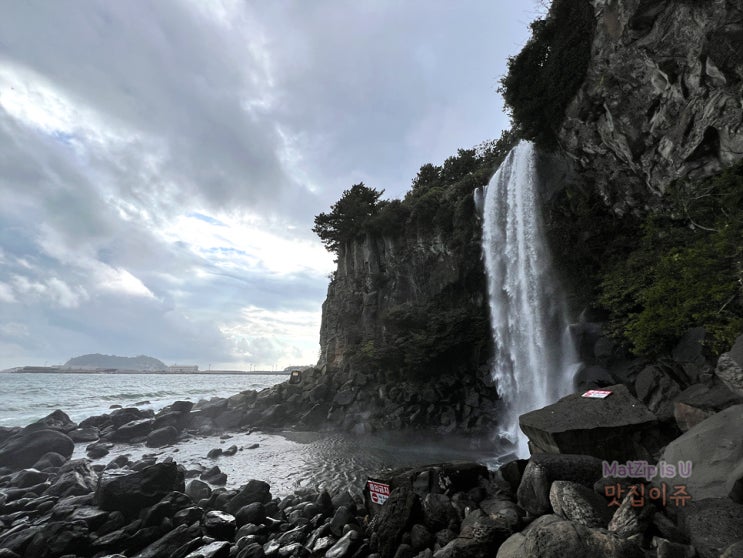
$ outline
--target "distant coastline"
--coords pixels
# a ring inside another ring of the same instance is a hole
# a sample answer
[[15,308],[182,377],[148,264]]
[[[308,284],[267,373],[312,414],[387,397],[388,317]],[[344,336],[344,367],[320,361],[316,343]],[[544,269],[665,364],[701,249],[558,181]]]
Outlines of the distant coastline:
[[46,373],[67,374],[159,374],[172,376],[177,375],[286,375],[290,375],[291,371],[282,370],[280,371],[252,371],[230,370],[200,370],[184,372],[173,372],[166,370],[139,370],[117,369],[87,369],[35,366],[26,366],[0,371],[0,373],[35,373],[42,374]]

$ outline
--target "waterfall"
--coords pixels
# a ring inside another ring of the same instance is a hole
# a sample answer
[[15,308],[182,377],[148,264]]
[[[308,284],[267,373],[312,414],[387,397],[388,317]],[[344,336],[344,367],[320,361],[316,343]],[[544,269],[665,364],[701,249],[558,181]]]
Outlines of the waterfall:
[[522,142],[511,151],[487,186],[483,206],[483,251],[487,276],[492,332],[495,349],[492,373],[504,406],[499,436],[516,446],[515,450],[519,457],[528,457],[527,442],[518,425],[519,415],[549,404],[572,391],[571,363],[576,360],[567,329],[566,309],[562,294],[552,269],[549,251],[543,236],[538,195],[538,182],[536,170],[536,153],[531,143]]

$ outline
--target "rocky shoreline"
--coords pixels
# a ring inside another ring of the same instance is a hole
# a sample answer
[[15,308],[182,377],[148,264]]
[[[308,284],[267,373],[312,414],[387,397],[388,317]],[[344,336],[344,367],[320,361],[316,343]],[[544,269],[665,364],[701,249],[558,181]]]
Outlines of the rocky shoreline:
[[[238,487],[226,487],[227,476],[217,467],[186,468],[176,463],[178,443],[201,435],[212,441],[222,432],[295,424],[308,427],[306,406],[328,409],[319,425],[332,429],[334,409],[350,410],[365,397],[354,379],[330,380],[312,372],[300,382],[198,403],[179,401],[156,413],[127,407],[74,424],[61,410],[25,427],[0,429],[0,557],[135,556],[275,558],[321,556],[333,558],[421,558],[566,556],[729,557],[743,556],[743,438],[743,335],[712,371],[698,363],[681,376],[677,366],[654,364],[628,376],[627,383],[608,385],[598,373],[584,385],[612,391],[606,399],[581,398],[579,392],[519,419],[533,451],[530,460],[512,460],[493,472],[482,464],[459,462],[390,471],[368,471],[377,488],[373,499],[367,485],[335,491],[304,487],[287,496],[275,497],[268,482],[252,479]],[[137,443],[159,452],[133,461],[119,454],[107,463],[100,462],[117,445]],[[233,455],[240,450],[225,433],[222,447],[214,448],[208,458]],[[76,444],[85,445],[87,458],[71,459]],[[437,421],[443,432],[450,426]]]

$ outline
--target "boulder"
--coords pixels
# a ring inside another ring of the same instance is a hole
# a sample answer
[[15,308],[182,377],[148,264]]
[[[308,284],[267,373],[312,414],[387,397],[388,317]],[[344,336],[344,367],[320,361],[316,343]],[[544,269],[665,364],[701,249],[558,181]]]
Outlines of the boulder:
[[379,538],[379,553],[382,558],[393,558],[404,533],[409,530],[412,525],[420,522],[421,516],[420,501],[418,496],[412,489],[405,487],[400,487],[392,490],[389,497],[373,520],[372,530]]
[[211,489],[207,483],[197,479],[193,479],[188,482],[185,490],[186,494],[191,498],[194,503],[198,503],[200,500],[209,498],[211,494]]
[[732,391],[739,395],[743,396],[743,334],[736,339],[735,343],[730,351],[721,355],[718,361],[715,371],[716,376],[722,380]]
[[674,417],[679,428],[684,432],[712,415],[733,405],[743,403],[743,398],[729,389],[725,384],[718,380],[709,384],[693,384],[676,396],[674,400]]
[[[122,408],[114,410],[108,417],[114,428],[118,428],[127,423],[133,421],[152,417],[155,414],[151,411],[143,411],[133,407]],[[88,425],[85,420],[80,425]],[[93,425],[101,427],[97,424],[91,424]]]
[[590,488],[572,481],[554,481],[550,487],[549,499],[555,514],[561,517],[589,527],[606,527],[612,514],[606,500]]
[[67,433],[70,438],[76,443],[87,442],[93,442],[99,439],[100,433],[98,428],[91,426],[86,427],[80,427],[72,430]]
[[77,424],[73,422],[67,414],[60,410],[56,410],[45,417],[35,422],[30,424],[24,428],[25,431],[42,430],[48,429],[51,430],[56,430],[60,432],[67,433],[77,428]]
[[639,546],[608,531],[590,528],[552,515],[545,515],[532,522],[523,532],[514,534],[501,545],[497,553],[497,558],[562,558],[566,557],[575,558],[643,558],[644,554]]
[[526,467],[517,491],[517,499],[520,506],[534,516],[544,515],[551,512],[550,491],[553,482],[558,480],[571,481],[590,488],[603,474],[602,461],[591,456],[577,455],[536,454],[532,456]]
[[178,430],[173,426],[168,426],[154,430],[147,435],[146,445],[149,447],[161,447],[175,443],[178,436]]
[[74,442],[65,434],[57,430],[41,429],[39,430],[24,430],[0,443],[0,467],[8,467],[12,469],[19,469],[31,467],[46,454],[52,452],[62,455],[65,459],[69,459],[74,449]]
[[743,475],[743,433],[740,428],[743,418],[743,404],[730,407],[706,419],[666,446],[660,460],[674,469],[653,480],[654,485],[660,487],[665,483],[670,492],[671,487],[684,486],[690,497],[695,500],[728,496],[739,478]]
[[109,511],[120,511],[128,516],[135,516],[144,508],[154,504],[173,491],[183,492],[185,488],[183,473],[174,462],[155,464],[133,473],[114,470],[106,471],[101,477],[95,495],[95,502],[102,509]]
[[639,506],[635,505],[636,498],[631,494],[627,494],[620,505],[614,513],[609,523],[608,530],[615,533],[623,538],[628,538],[635,535],[643,534],[652,522],[655,509],[654,504],[642,502],[644,505]]
[[590,455],[607,460],[652,460],[653,454],[667,443],[660,431],[656,417],[646,406],[630,394],[626,386],[619,384],[605,388],[613,393],[604,399],[583,398],[580,393],[568,395],[552,405],[521,415],[519,419],[521,429],[527,436],[535,452]]
[[217,510],[213,510],[205,513],[202,520],[202,529],[207,535],[215,539],[224,541],[233,539],[236,529],[236,522],[235,517],[230,514]]
[[90,467],[88,461],[84,459],[78,459],[68,462],[60,468],[58,475],[51,486],[45,491],[45,495],[57,496],[61,498],[89,494],[93,492],[96,488],[98,476]]
[[121,442],[125,442],[140,438],[146,437],[152,430],[153,419],[149,418],[144,418],[128,422],[119,427],[111,436],[111,441]]
[[737,504],[726,498],[712,498],[699,501],[692,501],[679,510],[679,522],[683,529],[688,534],[691,544],[695,547],[700,558],[716,558],[731,545],[743,540],[743,505]]
[[269,484],[263,481],[252,479],[246,484],[242,486],[237,494],[231,499],[227,508],[228,512],[233,514],[245,506],[252,503],[257,502],[265,504],[271,501],[272,497]]
[[664,421],[672,419],[674,409],[673,400],[682,390],[680,383],[671,375],[666,367],[656,365],[652,365],[644,368],[635,380],[635,391],[638,397],[659,420]]

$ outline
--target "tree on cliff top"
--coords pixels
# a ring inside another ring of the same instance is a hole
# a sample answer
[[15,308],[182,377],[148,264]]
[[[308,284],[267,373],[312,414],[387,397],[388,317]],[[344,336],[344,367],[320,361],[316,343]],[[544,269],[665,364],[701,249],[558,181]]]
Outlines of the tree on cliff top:
[[332,205],[330,213],[321,213],[314,218],[315,225],[312,230],[318,235],[328,250],[338,254],[340,247],[346,242],[352,239],[364,231],[365,225],[371,217],[377,213],[380,207],[379,199],[384,192],[366,186],[361,182],[344,191],[339,201]]

